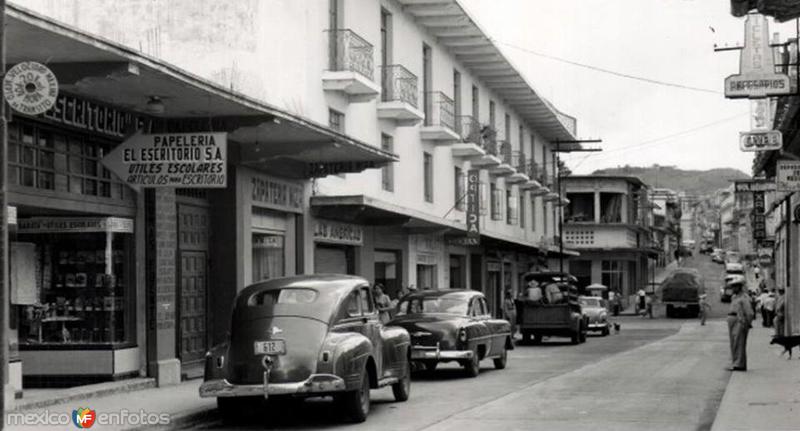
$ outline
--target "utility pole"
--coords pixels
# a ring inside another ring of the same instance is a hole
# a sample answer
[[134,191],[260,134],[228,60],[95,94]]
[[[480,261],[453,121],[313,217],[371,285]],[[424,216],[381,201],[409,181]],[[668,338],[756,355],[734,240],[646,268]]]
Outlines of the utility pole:
[[601,143],[602,139],[596,139],[558,140],[553,141],[557,145],[554,150],[553,165],[553,172],[556,176],[556,186],[558,190],[558,220],[559,256],[560,272],[564,273],[563,217],[564,213],[563,206],[561,203],[562,199],[561,177],[560,166],[559,153],[584,152],[598,152],[603,150],[599,148],[562,148],[561,144]]
[[[9,257],[8,242],[9,232],[7,184],[8,160],[8,154],[6,106],[5,97],[0,99],[0,268],[0,326],[0,368],[0,378],[0,431],[5,427],[5,391],[8,380],[8,370],[9,356],[8,335],[9,327],[8,323],[9,291]],[[0,0],[0,71],[4,78],[6,71],[6,0]]]

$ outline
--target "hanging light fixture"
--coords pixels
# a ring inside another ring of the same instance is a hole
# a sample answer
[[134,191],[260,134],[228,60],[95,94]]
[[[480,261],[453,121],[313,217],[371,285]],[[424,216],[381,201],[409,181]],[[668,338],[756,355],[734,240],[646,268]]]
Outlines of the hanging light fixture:
[[148,101],[146,107],[146,111],[151,114],[163,114],[165,111],[165,106],[162,100],[159,96],[149,96]]

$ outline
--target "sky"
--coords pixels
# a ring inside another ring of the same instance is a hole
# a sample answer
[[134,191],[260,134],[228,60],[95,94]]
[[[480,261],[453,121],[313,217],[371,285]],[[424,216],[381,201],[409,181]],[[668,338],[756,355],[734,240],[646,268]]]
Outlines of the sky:
[[[753,153],[740,152],[738,142],[739,132],[750,129],[749,101],[726,99],[722,96],[724,78],[739,71],[739,51],[715,52],[713,46],[741,45],[744,38],[744,19],[731,16],[729,0],[461,0],[464,6],[535,89],[563,112],[577,118],[579,139],[601,138],[603,151],[598,153],[573,153],[563,157],[575,174],[588,174],[597,169],[624,165],[645,166],[656,164],[686,169],[735,168],[751,174]],[[625,74],[709,91],[701,91],[643,82],[561,62],[550,57]],[[781,41],[795,35],[795,23],[775,24],[770,20],[770,33],[780,32]]]

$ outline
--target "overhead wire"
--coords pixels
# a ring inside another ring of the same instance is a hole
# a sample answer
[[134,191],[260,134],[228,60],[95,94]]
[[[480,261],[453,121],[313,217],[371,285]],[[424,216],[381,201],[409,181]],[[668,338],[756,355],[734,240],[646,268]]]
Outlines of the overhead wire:
[[619,77],[657,85],[665,86],[682,89],[719,95],[723,95],[723,92],[716,90],[660,80],[616,71],[559,57],[552,55],[543,53],[510,43],[491,38],[490,41],[516,49],[536,56],[567,64]]

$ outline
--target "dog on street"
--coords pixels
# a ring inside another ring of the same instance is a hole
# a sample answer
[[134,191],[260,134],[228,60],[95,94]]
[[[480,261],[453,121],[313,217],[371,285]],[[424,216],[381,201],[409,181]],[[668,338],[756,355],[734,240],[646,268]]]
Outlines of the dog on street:
[[784,347],[784,351],[780,353],[782,355],[788,351],[789,359],[791,359],[792,353],[792,349],[795,347],[800,346],[800,335],[793,335],[791,336],[774,336],[769,344],[776,344]]

